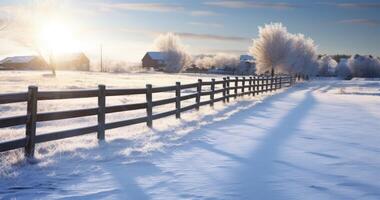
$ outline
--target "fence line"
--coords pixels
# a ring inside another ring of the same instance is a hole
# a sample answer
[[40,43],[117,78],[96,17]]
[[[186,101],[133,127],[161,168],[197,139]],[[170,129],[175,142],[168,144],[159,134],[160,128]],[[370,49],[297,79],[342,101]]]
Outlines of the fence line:
[[[239,96],[250,95],[254,96],[260,94],[273,91],[280,89],[284,86],[288,87],[293,85],[296,81],[296,77],[286,76],[278,76],[274,77],[264,76],[247,77],[233,79],[227,77],[217,81],[213,79],[209,82],[199,79],[197,83],[187,84],[182,85],[179,81],[174,86],[154,87],[150,84],[146,84],[146,88],[122,89],[106,89],[106,85],[99,85],[97,90],[63,91],[49,91],[51,92],[38,91],[37,86],[29,86],[27,93],[0,94],[0,105],[12,103],[27,102],[27,114],[22,116],[15,116],[4,118],[0,118],[0,128],[11,127],[21,125],[25,125],[26,134],[24,138],[0,143],[0,152],[23,148],[26,157],[34,157],[35,144],[88,134],[96,132],[98,140],[104,140],[106,130],[137,124],[144,123],[149,127],[153,127],[154,120],[174,115],[176,118],[180,118],[182,112],[194,109],[198,110],[202,106],[208,105],[213,107],[215,103],[221,101],[225,103],[230,102],[230,97],[235,99]],[[92,108],[62,111],[37,113],[37,102],[45,100],[87,98],[90,97],[98,97],[98,108]],[[38,122],[50,121],[82,117],[88,116],[97,116],[97,125],[87,127],[49,133],[39,135],[36,132],[36,126]],[[131,104],[111,106],[106,106],[106,97],[115,96],[133,95],[146,94],[146,102]],[[106,123],[106,114],[141,109],[146,109],[146,116],[132,119]],[[157,114],[153,114],[153,107],[164,105],[174,103],[176,109]],[[153,101],[152,94],[161,92],[174,92],[176,97]],[[196,93],[187,95],[181,95],[181,90],[196,88]],[[181,102],[190,99],[195,99],[195,104],[182,107]],[[202,91],[202,86],[210,86],[210,91]],[[201,102],[201,98],[208,95],[210,100]],[[216,85],[222,85],[222,89],[216,89]],[[220,98],[215,98],[215,94],[222,94]]]

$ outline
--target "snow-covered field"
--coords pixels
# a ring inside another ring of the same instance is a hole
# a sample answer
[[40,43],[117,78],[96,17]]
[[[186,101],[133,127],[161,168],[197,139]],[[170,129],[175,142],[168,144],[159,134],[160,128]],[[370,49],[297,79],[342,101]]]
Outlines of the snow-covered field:
[[[152,130],[147,129],[144,125],[128,127],[107,132],[107,141],[99,144],[93,135],[37,145],[37,162],[33,165],[24,163],[21,153],[17,151],[1,155],[0,188],[0,198],[9,199],[14,197],[18,199],[84,199],[380,199],[380,146],[380,122],[380,81],[356,79],[351,81],[324,79],[300,84],[271,96],[245,97],[224,106],[219,102],[214,109],[205,106],[198,112],[188,112],[180,121],[169,117],[155,122]],[[191,75],[141,74],[87,74],[83,73],[76,75],[71,72],[62,72],[56,80],[37,74],[26,74],[22,72],[0,72],[0,92],[26,91],[26,85],[38,83],[41,90],[69,89],[74,87],[85,88],[95,88],[100,82],[113,87],[142,87],[147,83],[158,85],[172,85],[175,81],[194,82],[198,77]],[[12,138],[16,135],[22,136],[22,126],[12,129],[0,130],[0,140]],[[59,128],[71,127],[72,121],[62,123],[42,124],[39,128],[41,132]],[[1,117],[12,115],[11,107],[1,106]],[[88,105],[75,101],[71,104],[64,101],[64,108]],[[47,103],[42,109],[58,109],[54,103]],[[89,124],[92,119],[84,119],[75,123]],[[22,112],[21,105],[14,106]],[[116,99],[110,103],[116,103],[122,100]]]

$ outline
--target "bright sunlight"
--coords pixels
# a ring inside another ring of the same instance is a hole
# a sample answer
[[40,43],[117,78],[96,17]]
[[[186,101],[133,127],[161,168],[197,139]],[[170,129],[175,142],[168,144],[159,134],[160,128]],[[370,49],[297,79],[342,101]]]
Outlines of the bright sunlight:
[[48,23],[46,23],[41,26],[39,34],[40,47],[45,50],[55,54],[66,53],[72,52],[77,50],[78,48],[78,43],[75,41],[72,27],[71,27],[63,22],[59,21],[51,21]]

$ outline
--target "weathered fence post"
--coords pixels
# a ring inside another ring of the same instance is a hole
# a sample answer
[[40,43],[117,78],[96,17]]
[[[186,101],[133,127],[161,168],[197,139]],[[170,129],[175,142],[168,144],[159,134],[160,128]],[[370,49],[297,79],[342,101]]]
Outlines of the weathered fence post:
[[105,96],[105,90],[106,86],[104,85],[99,85],[98,88],[98,116],[97,114],[98,121],[97,136],[98,140],[104,140],[105,138],[105,107],[106,103]]
[[268,91],[269,86],[268,88],[269,82],[269,76],[266,76],[266,81],[264,82],[266,82],[265,86],[266,84],[265,88],[265,92],[269,92]]
[[214,106],[214,102],[215,88],[215,79],[212,79],[211,83],[211,87],[210,100],[210,106],[213,107]]
[[200,106],[201,93],[202,87],[202,79],[198,79],[197,91],[196,102],[196,110],[199,110]]
[[223,94],[222,92],[223,96],[223,103],[226,103],[226,89],[227,83],[226,82],[227,80],[224,76],[223,79]]
[[253,79],[253,87],[252,85],[253,93],[252,92],[253,96],[257,95],[255,94],[257,90],[256,85],[256,76],[254,76]]
[[252,83],[253,79],[250,75],[249,80],[249,96],[253,95],[252,94]]
[[34,154],[35,146],[36,124],[37,118],[37,99],[38,87],[34,86],[29,86],[28,91],[27,113],[26,126],[26,139],[25,152],[25,156],[29,158],[33,158]]
[[[282,76],[280,76],[279,79],[280,79],[279,83],[279,87],[281,90],[282,86]],[[291,79],[292,79],[290,76],[290,81],[291,83]]]
[[245,87],[246,77],[243,77],[242,84],[242,89],[241,90],[243,96],[245,92]]
[[272,92],[274,88],[274,76],[271,76],[270,79],[270,91]]
[[235,77],[235,83],[234,96],[235,100],[237,98],[238,84],[238,77]]
[[176,100],[175,104],[176,108],[176,117],[177,119],[180,118],[181,111],[180,113],[181,105],[181,98],[180,100],[181,94],[181,84],[180,82],[176,82],[176,89],[175,93],[176,95]]
[[230,100],[230,77],[227,77],[227,92],[226,90],[227,94],[227,101],[229,104]]
[[152,124],[153,120],[153,116],[152,118],[153,110],[152,112],[153,107],[152,100],[152,86],[151,84],[147,84],[146,87],[146,97],[147,105],[146,109],[147,117],[147,126],[150,128],[152,128],[153,122]]

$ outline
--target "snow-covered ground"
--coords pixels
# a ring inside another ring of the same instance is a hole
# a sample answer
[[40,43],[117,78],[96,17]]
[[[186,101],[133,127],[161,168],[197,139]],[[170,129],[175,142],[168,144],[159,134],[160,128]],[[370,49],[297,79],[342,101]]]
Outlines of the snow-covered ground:
[[[0,198],[35,199],[279,199],[380,199],[380,157],[380,134],[380,81],[356,79],[351,81],[345,81],[326,79],[301,84],[271,96],[247,97],[224,106],[220,102],[214,110],[206,107],[197,112],[188,112],[180,121],[169,118],[157,121],[153,130],[149,130],[142,125],[107,132],[107,141],[98,145],[95,135],[37,145],[37,152],[38,161],[34,164],[26,164],[20,157],[20,152],[1,156]],[[116,75],[108,79],[110,83],[117,82],[128,75]],[[194,81],[197,77],[180,74],[177,79]],[[107,78],[97,75],[105,81],[94,80],[86,87],[96,87],[96,83],[104,83]],[[155,74],[156,78],[160,76],[164,86],[168,76]],[[138,78],[147,78],[146,74],[134,76]],[[29,81],[20,78],[19,83],[24,84]],[[57,87],[64,87],[64,83],[57,82]],[[5,79],[1,75],[1,82],[12,82]],[[87,82],[91,75],[82,78]],[[19,88],[17,83],[13,83],[15,89]],[[9,112],[6,108],[2,107],[2,111]],[[140,80],[142,87],[146,82]]]

